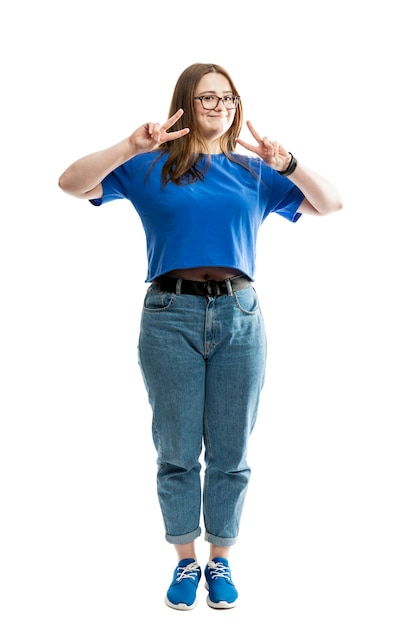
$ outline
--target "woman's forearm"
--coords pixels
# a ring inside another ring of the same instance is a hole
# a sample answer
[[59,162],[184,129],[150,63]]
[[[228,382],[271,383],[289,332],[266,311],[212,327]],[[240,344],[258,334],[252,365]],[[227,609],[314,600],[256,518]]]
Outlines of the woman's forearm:
[[[314,172],[299,162],[296,168],[289,178],[303,193],[307,201],[301,208],[302,212],[307,212],[324,215],[342,209],[342,201],[338,191],[331,183],[320,175]],[[309,204],[312,210],[309,210]]]
[[132,158],[137,152],[131,142],[127,138],[111,147],[88,155],[79,159],[69,166],[62,174],[59,179],[59,186],[65,192],[79,198],[95,198],[101,195],[101,182],[107,175],[117,167]]

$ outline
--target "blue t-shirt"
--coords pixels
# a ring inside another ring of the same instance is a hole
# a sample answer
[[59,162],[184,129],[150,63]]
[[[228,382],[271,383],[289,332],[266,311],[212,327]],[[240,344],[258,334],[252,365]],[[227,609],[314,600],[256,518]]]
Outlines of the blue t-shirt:
[[[259,227],[270,213],[276,213],[295,223],[301,215],[297,210],[304,197],[302,193],[292,182],[269,167],[261,159],[239,155],[239,159],[245,159],[254,172],[255,176],[240,165],[232,162],[223,154],[210,155],[210,165],[202,180],[179,186],[170,182],[164,187],[161,181],[161,171],[166,158],[164,154],[151,169],[160,152],[149,152],[136,156],[117,168],[103,180],[103,198],[90,201],[95,205],[121,198],[129,199],[140,216],[145,231],[147,246],[148,268],[146,282],[171,271],[185,268],[219,266],[237,269],[254,281],[255,273],[256,244]],[[202,157],[200,171],[204,168],[206,157]]]

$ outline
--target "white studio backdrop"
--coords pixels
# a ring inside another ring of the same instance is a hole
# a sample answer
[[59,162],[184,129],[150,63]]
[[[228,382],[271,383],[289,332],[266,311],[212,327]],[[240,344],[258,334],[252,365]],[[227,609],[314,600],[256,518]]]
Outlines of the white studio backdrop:
[[[232,74],[242,97],[245,115],[260,133],[279,140],[302,161],[331,180],[344,196],[344,211],[322,219],[304,217],[295,225],[270,217],[259,234],[257,284],[269,337],[268,374],[249,458],[253,471],[239,541],[230,558],[242,598],[240,607],[215,617],[234,623],[264,614],[283,625],[416,625],[416,510],[415,285],[416,247],[414,68],[416,47],[409,4],[379,2],[274,4],[262,0],[246,10],[241,3],[206,4],[157,2],[151,8],[123,0],[119,3],[56,5],[24,3],[3,10],[1,46],[3,60],[1,134],[3,192],[0,219],[1,299],[1,516],[1,623],[7,626],[32,624],[138,624],[145,611],[169,623],[188,617],[165,608],[162,600],[176,561],[171,547],[166,544],[155,491],[155,454],[151,442],[150,411],[135,356],[145,282],[146,256],[140,220],[126,201],[97,208],[62,194],[57,185],[58,176],[74,159],[117,142],[145,121],[164,121],[178,73],[195,61],[220,63]],[[202,596],[193,616],[204,623],[214,618]],[[198,550],[203,563],[208,549],[202,540]]]

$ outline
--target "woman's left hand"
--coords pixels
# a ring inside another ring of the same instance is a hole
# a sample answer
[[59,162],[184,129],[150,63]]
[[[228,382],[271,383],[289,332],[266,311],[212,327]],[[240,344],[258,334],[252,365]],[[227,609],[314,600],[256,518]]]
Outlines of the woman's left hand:
[[272,141],[267,137],[262,138],[255,130],[250,121],[247,121],[247,125],[253,137],[258,143],[258,145],[252,145],[238,138],[236,142],[246,149],[256,154],[265,161],[266,164],[278,171],[285,171],[290,163],[291,156],[285,148],[276,141]]

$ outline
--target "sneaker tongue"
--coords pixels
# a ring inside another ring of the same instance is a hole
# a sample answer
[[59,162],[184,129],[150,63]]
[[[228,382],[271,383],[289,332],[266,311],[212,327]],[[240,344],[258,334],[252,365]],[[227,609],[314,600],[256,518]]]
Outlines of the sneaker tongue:
[[225,565],[226,566],[228,566],[228,560],[226,558],[220,557],[216,557],[211,560],[216,563],[221,563]]
[[187,558],[179,561],[178,565],[182,567],[190,564],[195,562],[195,559],[191,558]]

